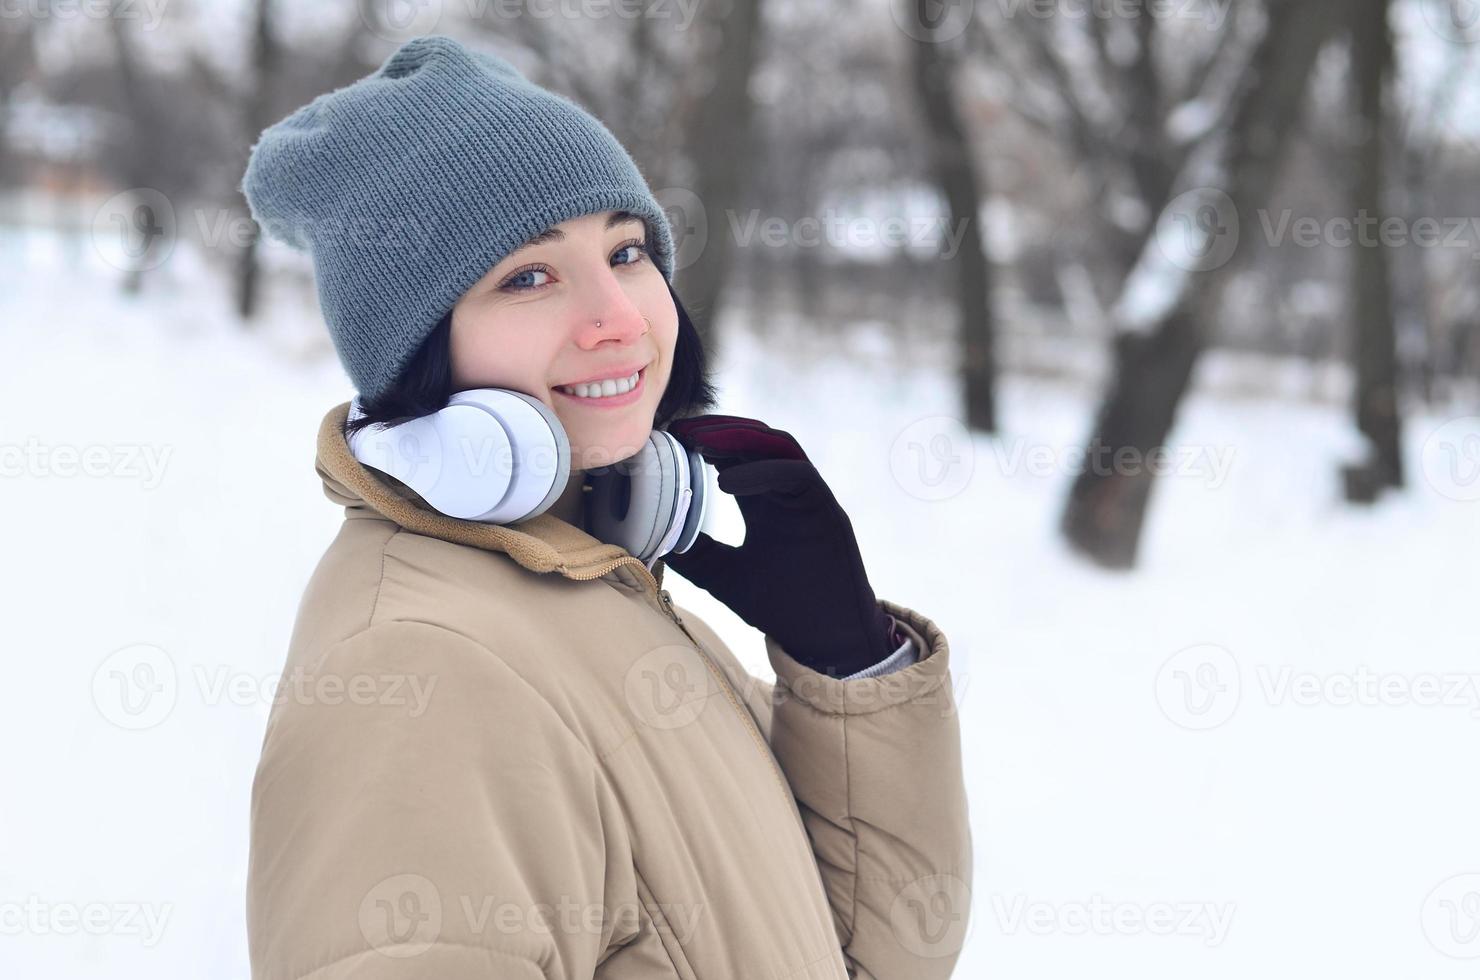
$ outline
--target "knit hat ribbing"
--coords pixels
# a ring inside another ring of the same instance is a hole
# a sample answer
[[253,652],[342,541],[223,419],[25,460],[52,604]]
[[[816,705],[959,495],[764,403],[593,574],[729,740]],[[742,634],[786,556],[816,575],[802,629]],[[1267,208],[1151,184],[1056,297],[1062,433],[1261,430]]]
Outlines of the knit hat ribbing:
[[629,153],[603,124],[575,102],[532,83],[499,56],[471,51],[451,38],[430,35],[406,42],[373,74],[315,99],[263,132],[251,151],[241,186],[253,217],[267,234],[312,255],[320,304],[338,355],[362,399],[373,399],[392,384],[416,349],[455,302],[493,266],[531,237],[564,220],[607,210],[627,210],[648,221],[648,246],[665,279],[672,280],[674,247],[670,223]]

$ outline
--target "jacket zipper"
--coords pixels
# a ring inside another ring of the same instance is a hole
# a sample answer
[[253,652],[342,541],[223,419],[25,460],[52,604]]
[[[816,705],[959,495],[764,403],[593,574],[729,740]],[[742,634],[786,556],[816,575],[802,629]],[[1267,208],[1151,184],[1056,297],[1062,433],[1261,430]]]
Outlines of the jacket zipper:
[[625,556],[608,561],[589,572],[571,572],[566,575],[575,580],[587,581],[602,577],[618,567],[628,564],[635,566],[639,574],[649,585],[648,594],[659,598],[659,607],[676,626],[683,632],[715,678],[726,697],[749,731],[757,747],[765,757],[789,805],[793,805],[794,796],[771,751],[753,718],[741,702],[721,669],[714,662],[672,609],[672,601],[668,590],[660,588],[658,580],[642,561],[632,556]]

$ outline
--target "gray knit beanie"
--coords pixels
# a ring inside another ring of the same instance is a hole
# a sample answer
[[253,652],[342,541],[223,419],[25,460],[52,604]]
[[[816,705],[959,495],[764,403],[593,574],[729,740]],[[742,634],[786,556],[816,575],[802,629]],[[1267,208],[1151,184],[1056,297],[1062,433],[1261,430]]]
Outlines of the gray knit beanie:
[[371,400],[389,388],[426,336],[461,296],[498,262],[537,233],[571,218],[607,210],[627,210],[647,220],[648,246],[665,279],[672,279],[673,239],[667,217],[629,154],[606,127],[577,103],[532,83],[501,57],[472,51],[446,36],[425,36],[406,42],[373,74],[317,98],[265,130],[252,148],[241,186],[253,217],[267,234],[312,255],[321,308],[339,357],[362,399]]

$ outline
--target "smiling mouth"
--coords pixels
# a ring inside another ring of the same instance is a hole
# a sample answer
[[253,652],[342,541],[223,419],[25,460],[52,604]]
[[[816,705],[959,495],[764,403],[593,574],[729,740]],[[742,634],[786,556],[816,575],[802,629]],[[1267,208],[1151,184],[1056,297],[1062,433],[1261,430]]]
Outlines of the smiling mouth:
[[555,386],[552,390],[571,399],[577,403],[594,407],[617,407],[635,401],[645,389],[647,365],[625,378],[609,379],[598,382]]

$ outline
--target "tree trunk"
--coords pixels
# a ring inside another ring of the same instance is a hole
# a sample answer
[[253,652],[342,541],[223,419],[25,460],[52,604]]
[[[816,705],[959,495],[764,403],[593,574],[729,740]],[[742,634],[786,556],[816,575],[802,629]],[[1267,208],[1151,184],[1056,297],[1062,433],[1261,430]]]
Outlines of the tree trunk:
[[[680,295],[711,357],[718,341],[712,324],[720,306],[734,248],[730,214],[737,209],[744,193],[744,178],[754,157],[752,150],[752,104],[750,80],[757,57],[762,0],[732,0],[727,4],[705,4],[705,11],[716,11],[708,25],[718,49],[709,60],[713,64],[712,85],[702,97],[694,101],[691,117],[686,121],[684,142],[694,169],[691,189],[705,210],[707,236],[695,262],[681,270]],[[694,216],[679,215],[686,222]]]
[[962,380],[968,429],[987,432],[996,432],[994,323],[991,306],[992,272],[984,245],[977,209],[985,194],[985,178],[973,168],[969,142],[952,87],[952,63],[932,29],[927,29],[929,8],[936,5],[934,0],[916,0],[916,23],[921,35],[912,41],[914,81],[929,140],[929,157],[937,186],[947,203],[952,235],[961,229],[959,254],[944,257],[956,283],[962,355]]
[[26,79],[34,67],[33,27],[23,19],[0,30],[0,188],[19,182],[20,176],[14,154],[5,140],[12,92]]
[[[1163,448],[1206,338],[1205,321],[1217,311],[1229,263],[1214,271],[1192,273],[1177,298],[1153,323],[1117,339],[1114,375],[1086,449],[1087,464],[1074,481],[1060,526],[1072,547],[1106,568],[1128,568],[1134,566],[1155,478],[1147,459]],[[1316,54],[1333,32],[1342,12],[1341,6],[1292,0],[1275,0],[1269,4],[1269,23],[1243,82],[1231,124],[1218,153],[1234,215],[1250,227],[1257,227],[1257,209],[1267,200],[1291,129],[1297,121]],[[1145,248],[1160,247],[1154,239]]]
[[1349,501],[1371,503],[1384,488],[1403,486],[1396,346],[1388,249],[1382,245],[1377,231],[1385,214],[1383,207],[1385,130],[1383,98],[1393,59],[1393,43],[1388,21],[1390,0],[1352,0],[1351,11],[1351,82],[1356,119],[1349,196],[1351,214],[1371,218],[1352,253],[1350,302],[1355,378],[1354,406],[1357,426],[1370,445],[1368,459],[1343,469],[1346,496]]
[[[245,108],[244,121],[248,136],[246,146],[254,143],[261,130],[271,123],[271,82],[277,66],[277,46],[274,39],[272,0],[255,0],[255,25],[251,60],[253,80]],[[243,321],[252,319],[257,311],[261,278],[260,274],[259,247],[261,231],[254,223],[249,238],[238,255],[236,275],[236,302],[238,314]]]

